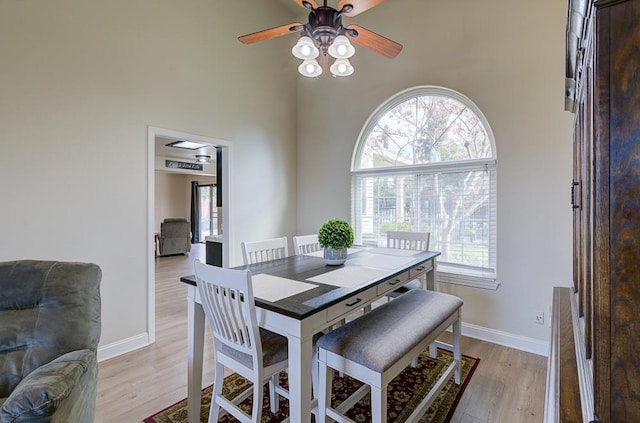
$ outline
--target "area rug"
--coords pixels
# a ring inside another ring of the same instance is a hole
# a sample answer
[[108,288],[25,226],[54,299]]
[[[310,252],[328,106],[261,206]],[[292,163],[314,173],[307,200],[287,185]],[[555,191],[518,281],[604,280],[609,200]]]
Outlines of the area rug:
[[[420,356],[416,368],[408,367],[394,379],[388,387],[388,423],[403,423],[452,361],[452,353],[439,349],[437,359],[430,358],[427,350]],[[448,423],[451,418],[460,399],[480,360],[469,356],[463,356],[461,385],[456,385],[451,379],[439,396],[421,419],[420,423]],[[187,423],[187,403],[185,399],[143,420],[144,423]],[[361,383],[347,376],[342,377],[335,376],[333,388],[332,403],[335,407],[361,386]],[[249,382],[237,374],[232,374],[224,379],[223,395],[231,399],[249,386]],[[274,415],[269,410],[268,392],[265,385],[262,422],[280,422],[288,416],[288,401],[281,398],[279,412]],[[346,414],[357,422],[370,422],[370,396],[367,395]],[[201,422],[207,422],[211,398],[212,387],[210,386],[202,390]],[[250,412],[251,406],[251,397],[240,404],[245,411]],[[219,421],[227,423],[236,422],[235,418],[225,414]],[[281,376],[281,382],[285,387],[287,383],[285,372]]]

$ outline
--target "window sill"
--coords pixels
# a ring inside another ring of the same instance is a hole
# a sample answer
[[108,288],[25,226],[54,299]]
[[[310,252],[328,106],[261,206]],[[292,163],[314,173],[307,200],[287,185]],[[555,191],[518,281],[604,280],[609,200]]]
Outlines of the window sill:
[[494,277],[487,276],[480,272],[467,271],[460,269],[452,268],[445,265],[439,265],[436,274],[436,281],[439,283],[443,283],[459,285],[490,290],[496,290],[500,287],[501,283]]

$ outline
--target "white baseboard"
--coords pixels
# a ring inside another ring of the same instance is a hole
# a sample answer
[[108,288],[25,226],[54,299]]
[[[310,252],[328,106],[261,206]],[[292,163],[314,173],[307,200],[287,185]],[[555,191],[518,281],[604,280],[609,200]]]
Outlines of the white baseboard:
[[139,335],[138,335],[122,340],[109,344],[98,347],[97,354],[98,362],[100,362],[138,349],[150,345],[148,333],[144,333]]
[[[462,323],[462,334],[465,336],[509,347],[536,354],[543,356],[548,356],[549,343],[537,339],[525,337],[506,332],[496,330],[467,323]],[[147,333],[143,333],[129,338],[99,347],[97,353],[99,363],[100,362],[138,349],[150,345],[149,337]]]
[[507,332],[505,332],[462,322],[462,335],[501,345],[544,356],[548,356],[548,352],[549,346],[548,342],[532,338],[525,337]]

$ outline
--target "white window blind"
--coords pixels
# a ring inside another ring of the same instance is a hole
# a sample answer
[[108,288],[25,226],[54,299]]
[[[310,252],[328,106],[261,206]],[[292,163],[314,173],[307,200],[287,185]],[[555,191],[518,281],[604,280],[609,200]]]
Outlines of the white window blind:
[[353,159],[352,178],[352,216],[357,244],[386,247],[386,232],[391,231],[418,231],[431,233],[430,250],[439,251],[437,276],[439,281],[493,289],[498,287],[496,267],[497,232],[497,194],[495,149],[492,133],[485,118],[473,103],[461,94],[437,87],[419,87],[399,94],[386,102],[372,115],[362,131]]

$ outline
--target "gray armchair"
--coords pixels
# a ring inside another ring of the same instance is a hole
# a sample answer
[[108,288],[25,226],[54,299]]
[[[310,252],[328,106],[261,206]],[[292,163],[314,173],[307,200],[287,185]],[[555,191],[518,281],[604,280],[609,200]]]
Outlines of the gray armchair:
[[161,228],[159,244],[160,254],[162,256],[178,254],[184,254],[190,252],[191,248],[191,226],[189,220],[182,218],[166,218],[161,224]]
[[97,358],[96,353],[101,331],[100,269],[96,264],[27,260],[0,262],[0,423],[38,422],[90,423],[94,421],[97,381]]

